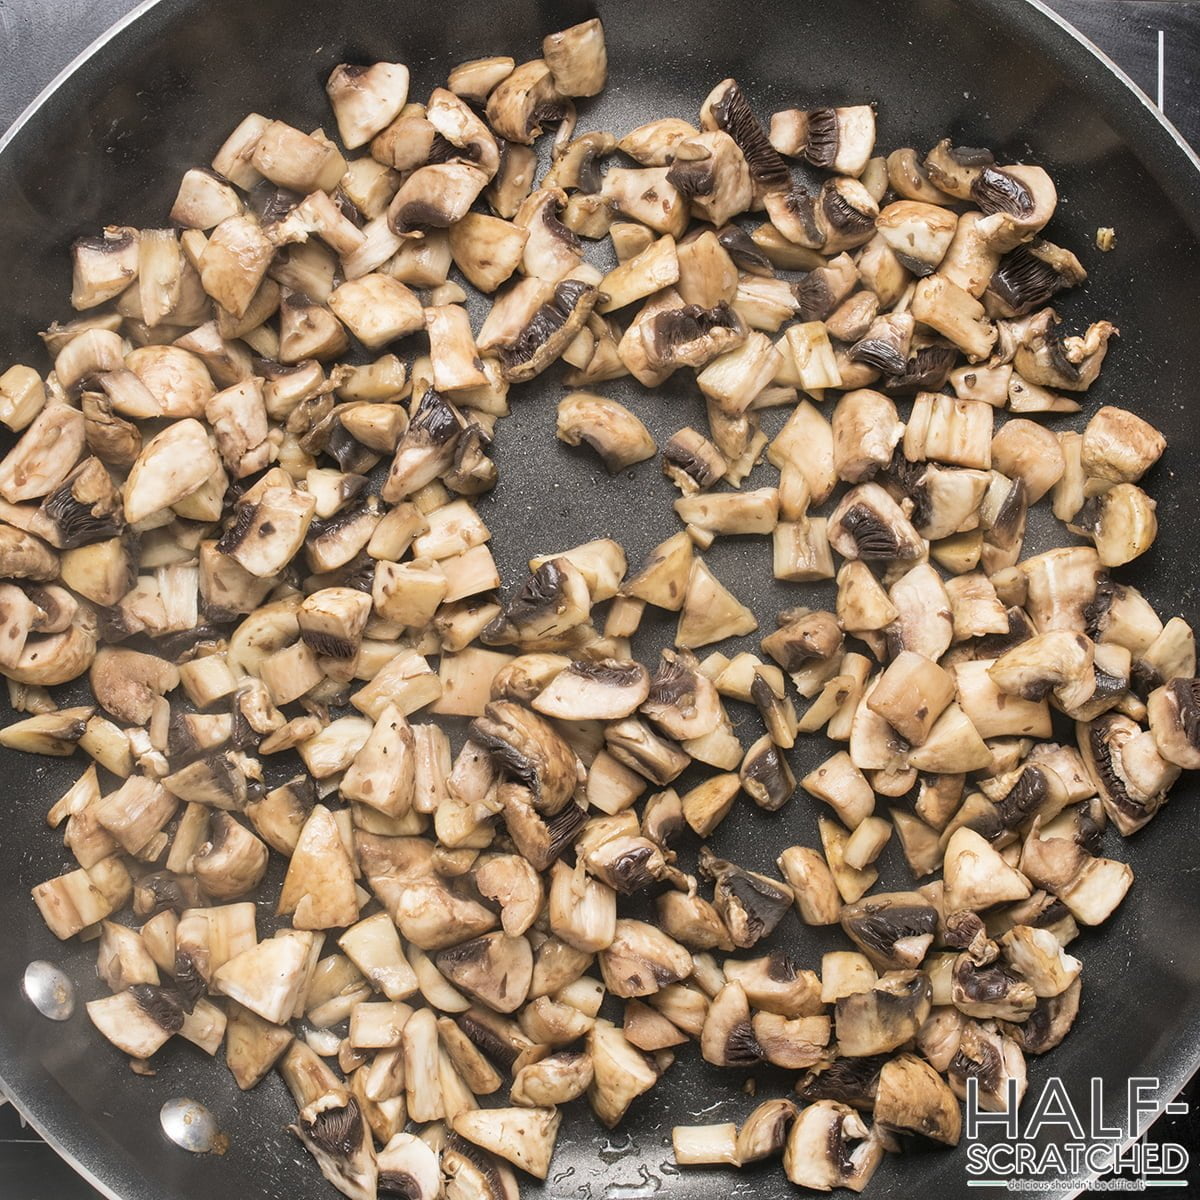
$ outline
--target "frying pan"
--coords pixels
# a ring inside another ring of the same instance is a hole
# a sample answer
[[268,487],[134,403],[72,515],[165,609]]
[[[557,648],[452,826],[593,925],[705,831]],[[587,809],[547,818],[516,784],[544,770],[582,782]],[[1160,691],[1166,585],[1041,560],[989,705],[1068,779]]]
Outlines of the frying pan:
[[[580,127],[624,131],[653,116],[691,117],[714,82],[736,75],[763,116],[782,106],[876,101],[882,146],[925,145],[944,135],[1050,168],[1062,198],[1049,234],[1081,254],[1092,275],[1060,308],[1073,323],[1107,315],[1122,329],[1086,408],[1111,400],[1141,413],[1166,433],[1171,448],[1146,485],[1158,501],[1160,533],[1153,551],[1118,575],[1144,590],[1161,613],[1197,616],[1194,565],[1200,522],[1192,464],[1200,447],[1195,411],[1196,312],[1200,312],[1200,164],[1122,74],[1043,7],[1012,0],[845,0],[821,4],[766,0],[611,0],[602,4],[612,73],[604,95],[582,106]],[[395,59],[411,65],[414,95],[426,95],[454,62],[487,54],[536,55],[542,35],[594,14],[580,2],[448,0],[440,4],[367,0],[160,0],[79,62],[0,145],[0,207],[5,266],[0,338],[5,360],[41,362],[36,332],[67,311],[69,240],[111,222],[160,225],[185,167],[208,161],[223,135],[252,108],[307,128],[330,123],[321,85],[335,62]],[[223,1069],[186,1044],[165,1048],[155,1078],[136,1078],[79,1011],[65,1026],[44,1021],[20,996],[19,976],[31,958],[59,961],[79,983],[81,1001],[97,994],[93,946],[58,945],[35,914],[28,888],[75,864],[44,822],[45,811],[79,772],[76,763],[6,754],[0,840],[0,1080],[29,1121],[100,1190],[119,1200],[167,1200],[333,1194],[284,1127],[295,1111],[277,1076],[243,1096]],[[1126,844],[1109,831],[1104,853],[1132,861],[1138,881],[1113,920],[1072,947],[1085,961],[1083,1010],[1067,1042],[1030,1066],[1031,1089],[1057,1074],[1085,1115],[1091,1077],[1105,1081],[1107,1119],[1125,1122],[1125,1082],[1132,1075],[1157,1077],[1168,1100],[1200,1062],[1200,880],[1190,848],[1200,840],[1196,786],[1185,778],[1164,813]],[[675,528],[671,488],[651,462],[610,480],[589,457],[553,440],[560,375],[554,370],[522,389],[496,443],[501,486],[483,505],[505,582],[520,580],[528,556],[605,535],[622,541],[633,564]],[[777,1163],[729,1173],[671,1165],[671,1125],[740,1119],[755,1102],[738,1088],[752,1074],[764,1094],[783,1094],[789,1079],[709,1068],[690,1050],[611,1135],[570,1105],[547,1184],[522,1179],[523,1193],[583,1200],[791,1194]],[[828,605],[829,590],[774,582],[766,539],[719,539],[708,560],[767,626],[785,604]],[[741,805],[713,839],[718,854],[767,871],[784,845],[816,842],[814,806],[798,796],[777,816]],[[889,1157],[870,1187],[873,1197],[966,1195],[963,1151]],[[225,1157],[194,1159],[164,1141],[156,1117],[163,1100],[184,1094],[206,1102],[232,1137]],[[698,393],[681,379],[651,394],[624,379],[604,388],[636,411],[659,440],[704,418]],[[838,939],[787,920],[772,939],[810,967]],[[820,738],[799,744],[792,765],[800,773],[830,752]],[[1117,249],[1103,256],[1091,248],[1097,226],[1116,227]],[[1032,522],[1027,552],[1063,535]],[[888,858],[882,885],[904,885],[904,867]],[[648,628],[638,649],[647,655],[666,630]],[[1062,1178],[1059,1194],[1073,1194],[1086,1180]]]

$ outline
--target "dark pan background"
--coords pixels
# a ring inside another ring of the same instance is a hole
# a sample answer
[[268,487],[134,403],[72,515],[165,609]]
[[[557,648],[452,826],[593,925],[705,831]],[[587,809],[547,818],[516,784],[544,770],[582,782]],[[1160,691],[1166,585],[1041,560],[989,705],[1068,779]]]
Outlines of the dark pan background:
[[[1200,291],[1200,177],[1140,100],[1040,11],[1012,0],[843,0],[836,4],[774,2],[601,3],[612,71],[605,95],[581,105],[580,126],[625,130],[655,115],[691,116],[715,81],[736,74],[763,115],[782,105],[877,101],[881,146],[926,145],[942,133],[1047,165],[1060,188],[1060,206],[1049,235],[1079,252],[1093,277],[1060,308],[1076,326],[1106,315],[1123,329],[1087,407],[1111,400],[1141,412],[1166,432],[1171,448],[1146,485],[1159,501],[1160,537],[1152,553],[1119,575],[1143,589],[1165,615],[1197,616],[1193,563],[1198,533],[1190,467],[1197,448],[1193,346]],[[181,170],[208,160],[224,133],[250,108],[308,127],[330,122],[320,86],[334,62],[391,58],[410,64],[415,96],[429,91],[453,62],[487,53],[536,54],[542,34],[592,13],[574,3],[457,4],[452,8],[362,0],[327,6],[303,0],[165,0],[82,66],[0,155],[0,203],[7,247],[0,266],[9,301],[0,308],[0,358],[39,361],[36,331],[66,312],[67,240],[111,221],[161,224]],[[10,929],[0,944],[0,1077],[30,1118],[104,1188],[124,1200],[159,1200],[228,1193],[252,1197],[323,1193],[312,1162],[282,1128],[293,1108],[278,1078],[240,1095],[224,1069],[185,1044],[162,1052],[156,1079],[136,1079],[80,1013],[64,1027],[43,1021],[19,998],[19,972],[35,956],[65,963],[87,998],[96,993],[92,947],[59,946],[43,927],[27,898],[29,886],[74,864],[41,820],[79,765],[5,754],[7,820],[0,827],[0,901]],[[1108,1081],[1108,1117],[1121,1120],[1123,1083],[1132,1074],[1160,1076],[1172,1091],[1190,1075],[1200,1051],[1200,880],[1190,854],[1200,831],[1194,787],[1184,780],[1165,813],[1127,845],[1111,834],[1106,853],[1132,861],[1139,880],[1110,925],[1076,944],[1086,964],[1084,1007],[1071,1039],[1029,1072],[1034,1088],[1052,1072],[1067,1078],[1082,1109],[1092,1074]],[[611,535],[626,545],[632,563],[673,530],[672,489],[649,462],[614,481],[552,438],[559,377],[555,370],[520,392],[496,444],[502,484],[485,508],[505,582],[519,580],[529,555]],[[738,1092],[739,1075],[708,1068],[688,1051],[613,1135],[600,1132],[585,1109],[571,1108],[545,1189],[522,1178],[524,1194],[631,1200],[645,1196],[786,1195],[792,1191],[775,1164],[737,1174],[672,1167],[669,1140],[672,1124],[740,1119],[756,1101]],[[777,817],[742,803],[713,839],[718,851],[747,866],[767,870],[784,845],[815,842],[814,807],[800,795]],[[769,624],[778,607],[829,603],[829,589],[774,583],[766,541],[728,539],[707,554],[717,574]],[[225,1158],[194,1160],[171,1148],[157,1132],[157,1107],[180,1093],[209,1103],[233,1138]],[[928,1154],[887,1162],[871,1185],[872,1196],[963,1194],[962,1155]],[[651,394],[624,379],[602,389],[632,406],[659,440],[704,416],[696,389],[682,379]],[[835,940],[788,919],[773,938],[808,966]],[[1118,249],[1103,257],[1091,247],[1097,226],[1116,226]],[[800,772],[830,751],[812,738],[793,755]],[[1030,550],[1062,535],[1032,522]],[[765,1096],[788,1082],[754,1072]],[[906,878],[890,850],[885,882]],[[761,467],[746,486],[769,484],[773,472]]]

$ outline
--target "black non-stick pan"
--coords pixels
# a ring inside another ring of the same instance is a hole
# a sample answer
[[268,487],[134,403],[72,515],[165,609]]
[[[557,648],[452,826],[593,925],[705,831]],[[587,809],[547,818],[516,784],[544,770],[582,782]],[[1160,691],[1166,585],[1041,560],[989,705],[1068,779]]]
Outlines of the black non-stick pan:
[[[763,116],[782,106],[875,101],[882,146],[928,145],[941,135],[1049,167],[1062,198],[1049,234],[1081,254],[1092,275],[1061,307],[1072,323],[1105,315],[1122,330],[1086,407],[1110,400],[1141,413],[1166,433],[1171,447],[1146,484],[1158,500],[1159,536],[1152,552],[1119,574],[1143,589],[1164,615],[1200,616],[1195,583],[1200,544],[1198,321],[1200,314],[1200,165],[1129,82],[1046,10],[1020,0],[614,0],[601,4],[612,70],[605,94],[582,107],[580,126],[624,131],[656,115],[691,117],[714,82],[736,75]],[[111,222],[160,225],[185,167],[205,162],[241,115],[253,109],[309,128],[329,123],[321,85],[334,63],[391,59],[411,65],[414,95],[426,95],[456,61],[488,54],[536,55],[543,35],[592,14],[584,4],[526,0],[161,0],[82,60],[0,147],[0,360],[42,362],[36,333],[67,310],[69,240]],[[65,1026],[44,1021],[20,996],[21,971],[35,957],[62,962],[87,998],[97,993],[93,947],[56,944],[29,903],[30,886],[74,864],[43,816],[79,770],[75,763],[5,754],[0,765],[0,1080],[30,1121],[101,1190],[120,1200],[333,1196],[303,1149],[282,1128],[295,1111],[278,1077],[243,1096],[222,1067],[185,1044],[164,1050],[154,1078],[138,1078],[79,1013]],[[1200,789],[1185,778],[1155,822],[1125,844],[1110,831],[1104,852],[1131,861],[1138,879],[1115,918],[1071,948],[1085,960],[1083,1010],[1063,1046],[1030,1065],[1031,1089],[1057,1074],[1085,1115],[1092,1076],[1104,1080],[1109,1123],[1123,1122],[1128,1077],[1158,1077],[1167,1100],[1200,1062]],[[603,535],[620,539],[634,562],[675,528],[670,487],[650,462],[614,480],[552,437],[560,376],[553,370],[522,390],[497,442],[501,483],[485,510],[506,583],[520,579],[528,556]],[[736,1174],[672,1166],[671,1125],[739,1119],[755,1101],[740,1092],[743,1076],[707,1067],[688,1050],[614,1134],[572,1105],[546,1185],[522,1180],[523,1193],[583,1200],[788,1194],[792,1190],[775,1163]],[[769,869],[779,848],[816,839],[813,806],[800,796],[777,816],[741,806],[714,838],[718,852],[748,867]],[[722,539],[709,555],[715,569],[769,624],[777,608],[829,594],[773,582],[765,540]],[[870,1188],[875,1197],[967,1195],[963,1150],[889,1158]],[[163,1100],[183,1094],[208,1103],[231,1138],[224,1157],[192,1158],[163,1139],[156,1118]],[[699,395],[682,381],[652,394],[622,380],[606,388],[640,414],[659,440],[703,418]],[[774,937],[807,966],[832,942],[797,923],[784,923]],[[798,770],[829,753],[819,738],[796,749]],[[1105,255],[1092,248],[1098,226],[1115,227],[1116,249]],[[1033,528],[1028,549],[1057,535]],[[760,1095],[789,1081],[761,1076]]]

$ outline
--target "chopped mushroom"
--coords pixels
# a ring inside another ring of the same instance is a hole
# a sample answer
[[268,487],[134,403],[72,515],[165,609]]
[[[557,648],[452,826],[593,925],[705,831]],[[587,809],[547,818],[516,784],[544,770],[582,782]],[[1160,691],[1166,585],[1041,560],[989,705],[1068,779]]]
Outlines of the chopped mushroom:
[[571,445],[585,443],[599,455],[610,474],[616,474],[637,463],[653,456],[657,448],[653,439],[641,421],[624,406],[616,401],[584,392],[575,392],[561,400],[558,407],[557,434],[559,439]]

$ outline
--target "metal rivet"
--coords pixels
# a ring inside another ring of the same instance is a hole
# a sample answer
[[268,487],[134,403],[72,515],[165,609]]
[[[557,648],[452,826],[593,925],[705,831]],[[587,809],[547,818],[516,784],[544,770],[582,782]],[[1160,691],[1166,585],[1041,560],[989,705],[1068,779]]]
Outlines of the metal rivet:
[[160,1111],[160,1122],[166,1136],[177,1145],[191,1153],[221,1153],[225,1149],[226,1138],[219,1130],[216,1118],[205,1106],[194,1100],[186,1098],[176,1098],[165,1102]]
[[45,960],[35,960],[28,965],[23,976],[23,989],[27,998],[43,1016],[56,1021],[65,1021],[73,1015],[75,1004],[75,991],[72,981],[58,968]]

